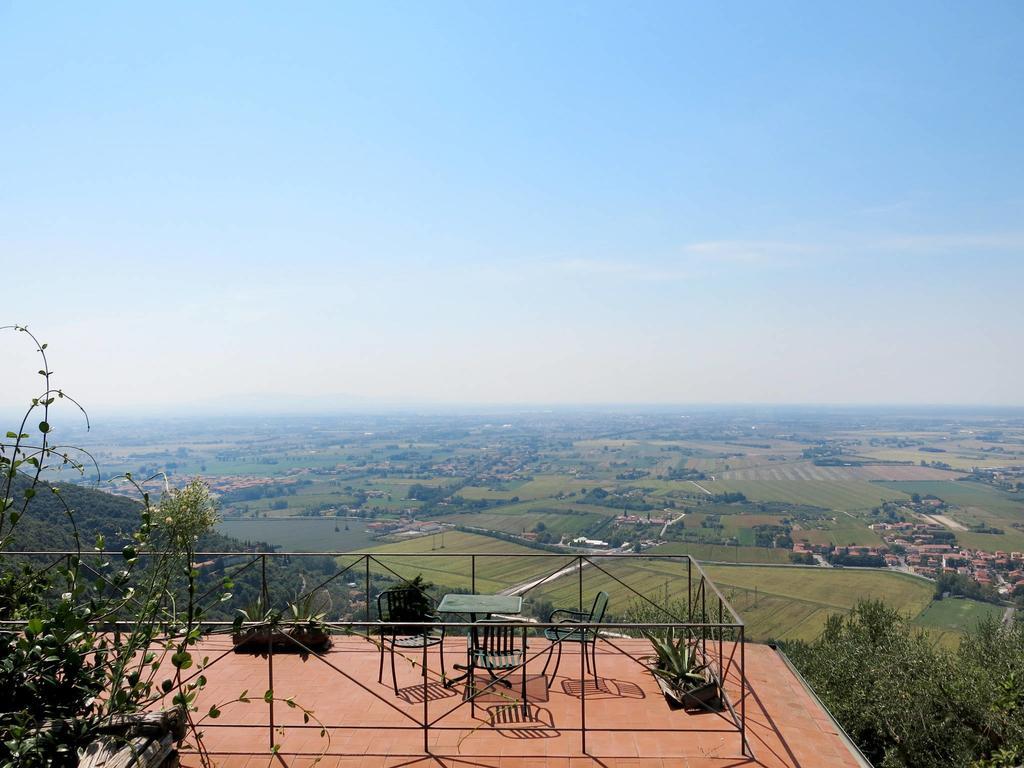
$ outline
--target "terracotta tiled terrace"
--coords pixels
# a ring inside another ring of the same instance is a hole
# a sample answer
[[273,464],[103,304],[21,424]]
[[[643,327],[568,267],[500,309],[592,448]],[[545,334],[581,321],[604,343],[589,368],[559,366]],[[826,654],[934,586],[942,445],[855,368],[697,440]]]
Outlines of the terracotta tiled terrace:
[[[771,647],[749,643],[745,645],[746,692],[742,700],[737,664],[730,666],[725,688],[736,710],[745,712],[747,750],[728,712],[672,710],[642,660],[650,654],[650,644],[644,639],[612,638],[597,645],[598,680],[584,674],[578,648],[566,648],[558,674],[549,684],[541,675],[547,643],[541,636],[530,640],[526,715],[519,704],[520,678],[513,678],[513,688],[479,695],[475,716],[464,696],[465,684],[446,688],[439,679],[440,661],[437,646],[427,652],[427,680],[422,676],[422,651],[412,650],[398,664],[398,694],[392,688],[387,664],[382,683],[378,683],[378,647],[361,636],[336,636],[333,647],[319,656],[275,653],[272,657],[233,653],[230,637],[220,636],[203,641],[197,656],[209,655],[208,684],[198,703],[201,713],[248,690],[253,702],[224,705],[219,719],[204,722],[205,744],[215,765],[236,768],[271,765],[290,766],[330,766],[469,766],[484,768],[562,766],[728,768],[746,766],[795,767],[860,765],[827,713]],[[301,712],[278,700],[273,706],[274,729],[270,728],[271,706],[261,698],[270,685],[271,665],[276,699],[293,699],[314,712],[315,720],[304,726]],[[466,659],[465,637],[448,638],[445,645],[446,664]],[[198,757],[185,752],[181,764],[198,767]],[[424,738],[423,719],[432,723]],[[279,745],[278,755],[271,755],[271,743]],[[325,737],[315,719],[326,725]]]

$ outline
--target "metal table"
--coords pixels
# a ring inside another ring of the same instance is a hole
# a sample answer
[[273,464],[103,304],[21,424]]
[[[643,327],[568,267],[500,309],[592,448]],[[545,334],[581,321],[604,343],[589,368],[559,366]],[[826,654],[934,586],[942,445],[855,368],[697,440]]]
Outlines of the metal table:
[[[457,594],[452,593],[444,595],[437,609],[438,613],[454,613],[468,615],[471,622],[476,622],[479,615],[487,617],[496,614],[517,615],[521,612],[523,599],[519,596],[475,594]],[[445,687],[450,687],[456,683],[466,679],[469,675],[470,665],[453,664],[454,668],[465,671],[462,675],[445,681]],[[470,631],[475,643],[476,637],[476,629],[471,627]]]
[[476,621],[478,614],[489,615],[497,613],[515,615],[521,613],[523,600],[521,596],[475,594],[445,594],[436,610],[441,613],[452,613],[467,614],[471,617],[469,621]]

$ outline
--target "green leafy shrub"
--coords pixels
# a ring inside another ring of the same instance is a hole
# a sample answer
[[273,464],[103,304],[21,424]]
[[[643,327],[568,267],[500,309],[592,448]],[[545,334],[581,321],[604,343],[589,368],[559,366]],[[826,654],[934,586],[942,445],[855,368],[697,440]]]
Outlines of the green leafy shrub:
[[[142,499],[134,526],[120,537],[120,553],[107,553],[105,535],[97,534],[92,551],[84,551],[72,506],[63,498],[61,488],[43,480],[64,467],[84,473],[87,454],[51,443],[50,409],[59,401],[75,402],[52,384],[45,346],[23,327],[6,327],[31,337],[41,358],[44,384],[15,430],[8,431],[0,447],[0,623],[0,767],[77,766],[77,753],[115,716],[144,710],[165,696],[190,712],[205,678],[185,683],[180,672],[202,664],[190,652],[201,636],[204,611],[196,597],[197,572],[193,556],[197,539],[211,529],[217,517],[207,486],[197,481],[182,489],[166,489],[157,504],[135,483]],[[54,503],[63,513],[74,554],[48,562],[32,557],[17,562],[11,557],[19,528],[31,517],[40,497]]]
[[952,766],[1006,767],[1019,765],[1024,754],[1024,691],[1019,683],[1024,679],[1024,624],[1004,626],[994,621],[980,624],[954,652],[937,646],[924,631],[913,629],[902,614],[878,601],[860,602],[848,616],[831,616],[821,637],[813,643],[785,643],[784,648],[821,699],[873,764],[882,768],[936,768]]

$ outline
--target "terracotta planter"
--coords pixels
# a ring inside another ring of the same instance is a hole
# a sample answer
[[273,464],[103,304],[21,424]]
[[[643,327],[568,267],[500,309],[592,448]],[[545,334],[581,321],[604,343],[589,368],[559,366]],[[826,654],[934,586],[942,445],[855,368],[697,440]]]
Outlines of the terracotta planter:
[[712,680],[707,681],[701,685],[685,690],[675,688],[668,681],[657,675],[653,675],[671,708],[700,709],[713,708],[718,699],[718,690],[717,683]]
[[304,653],[306,648],[316,652],[328,649],[331,645],[331,639],[326,631],[318,628],[298,627],[272,629],[264,627],[233,634],[234,649],[235,653],[265,653],[272,647],[275,653]]

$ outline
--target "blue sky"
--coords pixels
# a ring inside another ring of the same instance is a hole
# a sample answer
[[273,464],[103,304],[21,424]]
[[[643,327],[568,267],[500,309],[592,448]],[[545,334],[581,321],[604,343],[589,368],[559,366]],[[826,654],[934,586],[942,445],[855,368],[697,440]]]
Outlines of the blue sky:
[[[280,395],[349,396],[366,403],[828,402],[1023,404],[1024,152],[1024,7],[1019,3],[606,3],[184,4],[168,5],[0,2],[0,248],[5,296],[1,322],[27,323],[49,341],[63,385],[91,403],[153,409],[239,395],[262,403]],[[0,338],[10,367],[36,370],[16,340]],[[17,378],[0,403],[25,397]]]

